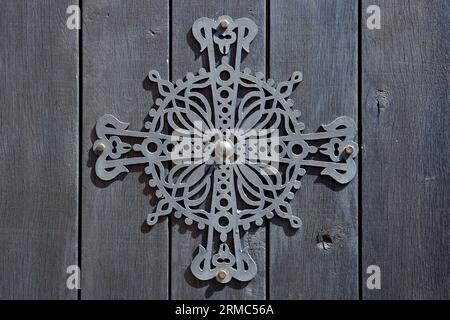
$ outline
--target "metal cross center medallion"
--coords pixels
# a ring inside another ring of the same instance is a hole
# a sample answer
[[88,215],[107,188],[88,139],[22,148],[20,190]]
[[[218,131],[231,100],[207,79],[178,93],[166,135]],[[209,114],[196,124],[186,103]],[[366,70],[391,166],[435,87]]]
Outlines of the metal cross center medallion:
[[244,51],[249,52],[250,46],[258,31],[254,22],[247,18],[233,20],[227,15],[217,19],[201,18],[193,23],[192,32],[202,51],[207,51],[208,69],[201,68],[196,74],[188,73],[184,80],[177,80],[174,84],[161,78],[157,71],[149,71],[149,79],[157,84],[160,96],[149,113],[150,118],[143,131],[128,131],[128,124],[120,121],[111,115],[104,115],[96,122],[97,139],[92,147],[98,155],[95,167],[96,175],[103,180],[111,180],[128,170],[128,165],[145,164],[145,172],[149,177],[149,185],[155,188],[159,200],[155,211],[147,215],[147,224],[154,225],[159,217],[173,213],[176,218],[183,218],[187,225],[195,224],[199,230],[207,229],[206,247],[201,245],[191,264],[191,272],[200,280],[216,279],[223,284],[231,280],[248,281],[256,276],[257,266],[247,249],[241,246],[241,232],[249,229],[252,225],[261,226],[265,218],[270,219],[275,215],[287,219],[293,228],[301,227],[301,219],[293,214],[289,202],[300,187],[300,179],[306,172],[305,167],[320,167],[322,175],[327,175],[339,183],[348,183],[356,174],[355,158],[358,152],[358,145],[352,140],[356,134],[356,123],[348,117],[339,117],[315,133],[303,133],[304,124],[299,121],[300,112],[293,109],[294,102],[289,97],[295,85],[302,81],[302,72],[294,72],[289,80],[277,84],[260,73],[253,74],[249,68],[240,69]]

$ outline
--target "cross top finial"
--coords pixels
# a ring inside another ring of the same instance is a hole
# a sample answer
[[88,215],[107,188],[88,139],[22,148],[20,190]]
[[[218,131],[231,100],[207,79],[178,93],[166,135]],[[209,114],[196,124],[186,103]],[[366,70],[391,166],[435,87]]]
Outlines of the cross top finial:
[[208,54],[210,71],[215,68],[216,62],[225,58],[225,61],[229,62],[232,51],[231,48],[234,44],[235,51],[233,52],[235,59],[234,63],[235,69],[239,69],[243,51],[250,52],[250,44],[256,36],[258,29],[255,23],[251,20],[247,18],[241,18],[234,20],[230,17],[226,15],[216,18],[218,19],[202,18],[195,21],[192,28],[192,32],[200,47],[201,53],[206,49]]

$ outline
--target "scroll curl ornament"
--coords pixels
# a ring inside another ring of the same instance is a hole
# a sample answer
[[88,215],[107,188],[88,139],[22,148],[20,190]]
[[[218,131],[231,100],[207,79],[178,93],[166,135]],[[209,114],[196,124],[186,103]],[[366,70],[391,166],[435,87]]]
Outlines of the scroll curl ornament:
[[92,147],[100,153],[95,166],[96,175],[103,180],[112,180],[133,165],[145,164],[150,186],[156,188],[156,195],[159,199],[156,209],[146,217],[149,225],[155,224],[159,217],[173,213],[176,218],[183,218],[187,225],[195,224],[199,230],[207,229],[206,246],[201,245],[191,264],[191,272],[200,280],[216,279],[224,283],[234,279],[247,282],[255,277],[258,268],[248,249],[241,246],[240,233],[253,225],[260,226],[275,215],[288,220],[293,229],[301,227],[301,219],[293,213],[289,202],[301,185],[300,179],[306,172],[305,167],[320,167],[322,175],[327,175],[342,185],[352,180],[356,173],[357,143],[353,141],[357,131],[356,123],[349,117],[339,117],[316,133],[303,133],[304,125],[300,120],[300,111],[293,109],[294,102],[288,98],[296,85],[302,81],[303,74],[295,70],[289,80],[277,83],[258,72],[254,75],[249,68],[240,69],[243,52],[249,52],[250,44],[257,34],[257,25],[247,17],[233,20],[227,15],[217,19],[201,18],[194,22],[192,32],[202,51],[206,51],[209,69],[201,68],[196,74],[188,73],[184,79],[172,83],[161,78],[157,71],[150,71],[148,78],[157,85],[160,96],[149,113],[150,118],[143,131],[128,130],[129,125],[108,114],[98,119],[96,126],[97,140]]

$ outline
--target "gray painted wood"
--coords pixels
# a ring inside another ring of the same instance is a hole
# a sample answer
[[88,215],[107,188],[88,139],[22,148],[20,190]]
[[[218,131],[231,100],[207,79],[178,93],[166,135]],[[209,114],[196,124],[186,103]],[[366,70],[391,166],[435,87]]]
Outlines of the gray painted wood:
[[[291,229],[288,222],[275,219],[270,227],[270,299],[358,299],[358,273],[357,176],[349,185],[341,186],[329,178],[317,176],[321,171],[308,169],[307,174],[302,180],[302,186],[291,203],[294,213],[303,219],[303,227],[296,232]],[[357,1],[333,1],[293,0],[271,2],[270,13],[270,76],[278,82],[289,78],[293,71],[298,70],[303,71],[303,82],[299,85],[291,96],[294,101],[294,107],[302,112],[301,120],[306,124],[306,131],[314,132],[323,124],[329,123],[337,117],[345,114],[357,120]],[[332,239],[331,247],[327,250],[317,244],[317,240],[325,235]]]
[[[251,254],[258,266],[258,274],[251,282],[245,283],[233,281],[226,285],[218,284],[215,279],[206,282],[198,281],[190,272],[190,264],[199,244],[206,240],[206,233],[200,232],[194,227],[188,227],[180,220],[172,219],[172,229],[171,294],[173,299],[265,299],[265,241],[266,233],[263,227],[249,233],[244,239],[244,243],[248,246]],[[261,0],[256,1],[244,0],[237,1],[201,0],[190,1],[174,0],[172,4],[172,21],[173,31],[172,44],[173,48],[172,59],[172,73],[173,79],[183,78],[187,72],[193,72],[204,66],[199,55],[199,47],[191,35],[191,28],[194,21],[201,17],[207,17],[214,18],[226,14],[233,18],[248,17],[255,21],[259,28],[258,34],[250,46],[250,53],[244,61],[242,68],[249,67],[253,72],[260,71],[265,72],[265,1]]]
[[93,169],[95,158],[90,148],[96,137],[93,131],[97,118],[106,113],[113,114],[121,120],[130,123],[130,128],[136,130],[143,129],[144,120],[154,103],[154,88],[147,79],[148,70],[157,69],[163,77],[168,77],[168,1],[163,0],[153,1],[112,1],[108,0],[96,1],[84,1],[83,14],[83,131],[82,256],[82,299],[168,299],[168,220],[164,219],[152,228],[146,227],[145,220],[149,211],[154,209],[154,192],[147,186],[148,177],[144,175],[144,166],[134,168],[127,176],[121,176],[110,183],[102,182],[96,178]]
[[77,293],[66,288],[66,267],[77,264],[78,193],[78,33],[66,27],[66,8],[77,1],[48,1],[0,1],[0,38],[2,42],[0,49],[0,73],[2,78],[0,100],[0,270],[0,299],[76,299]]
[[[143,222],[156,203],[141,166],[109,183],[100,182],[93,173],[94,157],[90,149],[95,138],[93,131],[96,118],[110,112],[139,130],[155,97],[156,90],[146,79],[148,70],[156,69],[167,79],[171,61],[174,80],[203,66],[190,32],[193,21],[202,16],[216,17],[222,14],[252,18],[259,27],[259,32],[244,63],[254,71],[265,71],[265,60],[269,57],[270,76],[277,81],[286,80],[295,69],[303,71],[304,79],[292,96],[306,126],[311,131],[341,115],[357,116],[357,1],[295,0],[270,2],[270,38],[265,38],[267,1],[241,1],[172,0],[172,38],[169,39],[169,1],[84,0],[82,118],[79,120],[79,63],[78,32],[66,28],[66,7],[78,1],[42,0],[38,1],[0,1],[0,73],[4,78],[0,100],[0,275],[0,299],[76,299],[77,292],[66,289],[66,268],[78,262],[78,173],[82,173],[82,299],[166,299],[170,296],[175,299],[265,299],[267,290],[270,299],[354,299],[358,297],[358,276],[357,179],[342,187],[310,170],[292,204],[294,211],[303,219],[304,227],[295,233],[285,221],[274,219],[269,231],[268,254],[266,261],[266,229],[262,228],[244,237],[260,269],[257,277],[249,283],[233,282],[224,286],[212,281],[206,283],[195,280],[188,269],[193,255],[204,234],[173,219],[171,231],[166,217],[151,229]],[[450,145],[448,100],[449,4],[444,1],[378,1],[382,15],[382,30],[367,30],[365,9],[373,2],[362,0],[362,106],[361,194],[362,201],[362,293],[364,299],[450,299],[449,219]],[[382,274],[382,290],[367,290],[365,269],[370,265],[380,265]],[[320,249],[316,241],[325,235],[333,241],[329,250]],[[82,127],[82,168],[78,162],[80,120]],[[265,42],[270,40],[270,54],[265,58]],[[173,47],[173,59],[169,62],[169,40]],[[266,263],[270,266],[267,285]]]
[[[363,299],[450,299],[449,238],[450,177],[449,90],[448,78],[449,70],[449,1],[390,1],[376,1],[381,9],[381,30],[367,30],[365,21],[368,16],[365,11],[372,1],[363,1],[362,9],[362,115],[364,151],[362,161],[362,196],[363,200],[362,217],[362,245]],[[365,269],[370,265],[378,265],[381,269],[381,290],[367,290]]]

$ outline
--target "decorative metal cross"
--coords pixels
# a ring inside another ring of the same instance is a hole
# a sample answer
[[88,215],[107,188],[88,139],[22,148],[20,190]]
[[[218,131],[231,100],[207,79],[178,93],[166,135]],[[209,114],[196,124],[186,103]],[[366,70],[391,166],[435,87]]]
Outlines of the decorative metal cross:
[[105,115],[96,122],[97,139],[92,148],[99,155],[95,166],[96,175],[103,180],[112,180],[132,165],[146,164],[145,173],[150,176],[149,185],[156,188],[156,195],[159,199],[156,210],[147,216],[147,224],[154,225],[159,217],[173,213],[177,219],[183,217],[187,226],[195,223],[200,230],[207,228],[206,248],[201,245],[191,264],[191,271],[200,280],[216,279],[224,284],[234,278],[240,281],[250,281],[255,275],[258,269],[247,248],[241,248],[240,232],[249,229],[251,225],[262,226],[264,217],[269,219],[276,215],[289,220],[292,227],[299,228],[302,220],[293,214],[289,202],[300,187],[300,179],[306,172],[304,168],[310,166],[323,168],[321,175],[327,175],[342,184],[352,180],[356,172],[355,158],[358,152],[358,145],[352,140],[356,134],[356,123],[348,117],[339,117],[316,133],[302,133],[305,125],[298,120],[300,112],[292,109],[293,101],[288,98],[296,84],[302,81],[302,72],[295,71],[289,80],[277,84],[271,79],[266,80],[262,73],[251,74],[250,68],[240,68],[243,51],[249,52],[249,47],[257,32],[257,25],[247,17],[233,20],[227,15],[217,19],[201,18],[194,22],[192,32],[202,51],[207,50],[209,70],[201,69],[197,74],[187,73],[185,80],[178,80],[173,84],[161,78],[157,71],[149,71],[149,79],[157,83],[160,96],[149,113],[151,120],[145,123],[145,131],[127,130],[129,124],[120,121],[111,115]]

